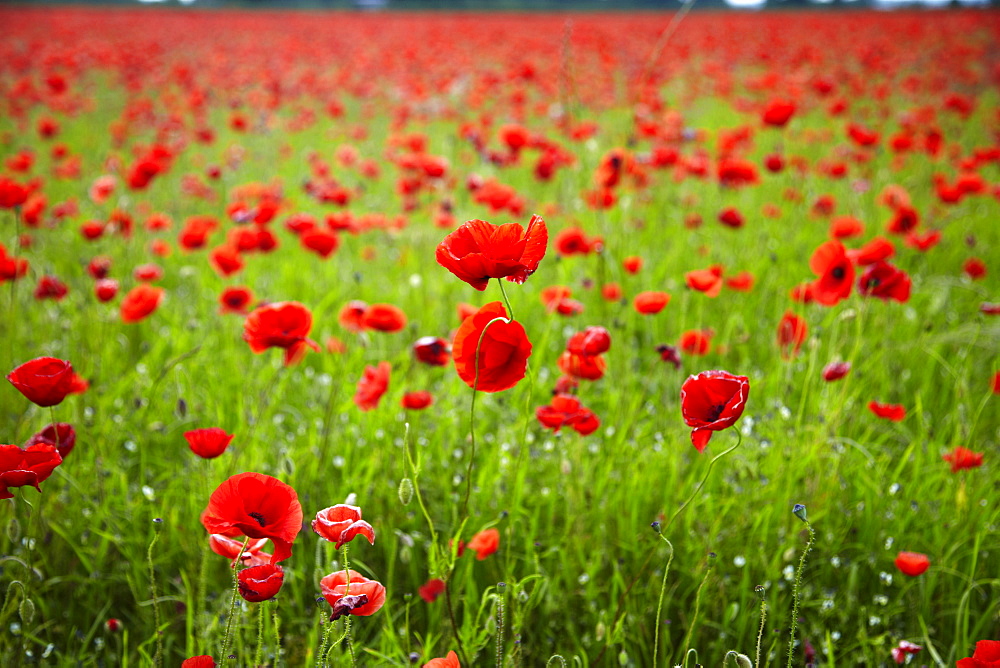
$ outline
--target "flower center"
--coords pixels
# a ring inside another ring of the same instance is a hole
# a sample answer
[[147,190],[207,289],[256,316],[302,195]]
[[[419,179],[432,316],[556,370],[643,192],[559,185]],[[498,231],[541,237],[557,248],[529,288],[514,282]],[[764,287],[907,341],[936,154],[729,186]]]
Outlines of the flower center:
[[251,512],[247,514],[259,523],[258,524],[262,527],[266,526],[266,521],[262,514],[257,512]]
[[708,412],[708,416],[712,422],[718,419],[721,414],[725,408],[725,404],[717,404],[710,407]]
[[839,266],[833,269],[831,273],[834,278],[838,280],[842,280],[845,275],[845,271],[843,267]]

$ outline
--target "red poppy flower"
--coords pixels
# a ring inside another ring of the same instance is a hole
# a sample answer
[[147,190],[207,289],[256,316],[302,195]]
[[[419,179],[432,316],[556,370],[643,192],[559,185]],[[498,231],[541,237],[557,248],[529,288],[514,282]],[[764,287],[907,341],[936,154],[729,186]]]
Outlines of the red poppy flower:
[[127,293],[120,304],[120,315],[123,323],[134,323],[142,321],[157,309],[162,300],[164,292],[163,288],[155,287],[145,284],[140,284]]
[[910,642],[903,640],[897,646],[892,648],[891,653],[894,661],[898,664],[902,664],[906,661],[907,655],[916,654],[920,652],[922,647]]
[[718,219],[722,224],[735,229],[741,228],[745,222],[743,215],[735,208],[730,207],[725,209],[718,214]]
[[930,562],[926,554],[902,551],[898,555],[894,562],[898,569],[906,575],[913,577],[918,576],[925,572],[930,567]]
[[765,108],[762,114],[762,120],[764,124],[776,127],[784,127],[795,113],[796,109],[796,104],[791,101],[779,99],[772,99]]
[[485,290],[490,278],[505,278],[516,283],[523,283],[537,268],[546,251],[548,235],[544,220],[536,215],[531,218],[526,229],[519,224],[513,223],[496,226],[481,220],[468,221],[446,237],[437,248],[436,258],[439,263],[459,278],[480,291]]
[[408,410],[423,410],[433,404],[433,396],[430,392],[421,390],[405,393],[401,400],[402,407]]
[[238,591],[241,597],[250,602],[261,602],[272,599],[279,591],[283,583],[284,571],[280,566],[272,564],[265,564],[243,569],[237,574],[238,582]]
[[94,292],[96,297],[100,302],[105,303],[113,299],[117,294],[119,289],[119,285],[117,281],[113,279],[105,279],[97,280],[94,286]]
[[819,277],[813,282],[812,295],[817,303],[827,306],[831,306],[850,296],[855,274],[854,266],[848,258],[844,247],[839,241],[833,240],[821,244],[813,254],[810,260],[810,270]]
[[549,405],[539,407],[536,411],[536,417],[543,426],[558,433],[563,426],[570,427],[582,435],[587,435],[597,430],[600,425],[599,419],[593,412],[583,406],[577,398],[567,394],[556,394],[552,399]]
[[151,263],[138,266],[133,271],[133,276],[137,281],[149,283],[159,281],[163,276],[163,269],[157,265]]
[[[500,301],[488,303],[462,323],[455,335],[453,346],[453,357],[458,375],[469,387],[482,392],[499,392],[513,387],[525,376],[527,364],[532,348],[522,325],[516,321],[502,320],[493,321],[498,318],[507,318],[507,312]],[[477,349],[478,353],[478,379],[477,374]]]
[[444,593],[447,585],[443,580],[436,578],[432,578],[423,585],[418,588],[418,593],[421,598],[428,603],[433,603],[440,595]]
[[740,292],[750,292],[754,285],[755,279],[752,273],[747,271],[743,271],[726,279],[725,284],[729,289]]
[[319,352],[319,345],[307,337],[312,326],[312,315],[308,308],[295,301],[275,303],[261,306],[250,313],[244,324],[244,338],[253,353],[259,354],[272,347],[285,349],[285,366],[287,366],[299,360],[307,347]]
[[361,318],[362,328],[385,332],[394,332],[402,330],[407,325],[407,319],[405,313],[399,308],[390,304],[372,304],[366,308]]
[[808,327],[805,321],[791,311],[787,311],[783,316],[779,324],[777,331],[777,341],[783,358],[787,359],[797,355],[807,336],[808,331]]
[[835,362],[827,365],[822,372],[823,379],[828,382],[839,380],[847,375],[851,369],[851,362]]
[[601,291],[602,297],[607,301],[613,302],[621,299],[624,293],[618,283],[608,283],[602,286]]
[[373,546],[375,538],[374,528],[367,522],[362,520],[361,508],[345,504],[338,504],[318,512],[311,524],[313,531],[326,540],[335,543],[335,549],[339,549],[344,544],[351,541],[358,535],[363,535]]
[[905,418],[906,412],[906,408],[902,405],[881,403],[876,401],[871,401],[868,405],[869,410],[877,416],[881,418],[896,422],[901,421]]
[[603,377],[607,366],[605,358],[601,355],[592,355],[574,352],[567,350],[562,353],[557,362],[559,367],[562,372],[575,379],[598,380]]
[[633,301],[633,306],[637,312],[648,315],[651,314],[656,314],[663,310],[669,302],[671,297],[668,293],[655,291],[645,291],[636,295]]
[[642,269],[644,262],[642,257],[638,256],[631,256],[624,258],[622,264],[625,271],[630,274],[637,274]]
[[474,535],[465,546],[469,549],[475,551],[477,560],[482,561],[499,550],[500,534],[498,529],[494,527],[484,530]]
[[708,269],[690,271],[685,274],[685,281],[687,286],[697,291],[702,292],[712,299],[720,294],[723,283],[722,276],[722,266],[716,265]]
[[987,272],[986,264],[979,258],[974,257],[968,259],[963,265],[963,271],[971,280],[980,280],[986,276]]
[[391,369],[390,362],[382,361],[375,367],[367,365],[357,386],[354,402],[362,411],[368,411],[377,407],[381,398],[387,390],[390,379]]
[[906,205],[902,205],[895,208],[893,217],[887,224],[887,232],[893,234],[907,234],[916,228],[919,224],[919,216],[916,210],[910,206]]
[[462,668],[455,650],[451,650],[444,658],[434,658],[422,665],[422,668]]
[[851,216],[840,216],[832,220],[830,224],[830,235],[836,239],[849,238],[859,236],[864,233],[864,224],[856,218]]
[[322,258],[328,258],[336,251],[339,246],[339,237],[332,231],[322,227],[313,227],[302,232],[300,239],[303,248],[314,252]]
[[242,286],[232,286],[224,289],[219,298],[220,308],[220,314],[233,313],[243,315],[248,313],[249,304],[253,301],[253,294],[250,289]]
[[0,499],[14,498],[9,488],[31,485],[41,492],[39,484],[48,478],[56,467],[62,462],[62,458],[54,445],[40,443],[21,448],[16,445],[0,444]]
[[184,436],[193,452],[204,459],[211,459],[220,456],[226,449],[234,437],[233,433],[228,435],[222,428],[203,428],[184,432]]
[[210,533],[231,537],[243,535],[252,538],[266,538],[272,540],[276,549],[269,563],[277,563],[291,556],[293,542],[301,527],[303,515],[297,494],[292,487],[268,475],[248,472],[235,475],[226,480],[212,493],[207,507],[201,516],[201,522]]
[[599,252],[603,247],[603,237],[597,236],[588,238],[582,229],[575,227],[571,227],[561,231],[555,236],[554,243],[559,254],[563,256],[578,255],[585,255],[594,252]]
[[701,356],[707,354],[710,350],[713,333],[711,330],[691,330],[683,333],[680,338],[679,347],[686,354],[694,356]]
[[385,588],[382,584],[374,580],[370,580],[353,570],[336,572],[326,576],[320,581],[321,590],[323,596],[333,609],[333,615],[330,621],[346,614],[361,616],[369,616],[380,610],[384,603],[386,595]]
[[446,366],[451,356],[451,346],[445,339],[438,337],[426,336],[420,338],[413,344],[412,349],[414,355],[418,361],[433,366]]
[[26,442],[25,447],[29,447],[38,444],[51,445],[55,447],[63,459],[72,451],[75,446],[76,436],[75,430],[71,424],[65,423],[57,423],[46,426],[42,431],[35,434]]
[[184,660],[181,665],[181,668],[214,668],[216,664],[213,658],[209,655],[201,655],[199,656],[195,656]]
[[69,290],[65,283],[55,276],[41,276],[34,292],[34,298],[37,300],[46,299],[61,300],[68,294]]
[[860,293],[865,296],[873,296],[887,301],[892,300],[902,303],[909,301],[911,286],[911,278],[905,273],[888,262],[880,261],[873,264],[866,269],[859,280],[858,287]]
[[972,657],[960,659],[957,663],[955,668],[1000,668],[1000,641],[988,640],[981,640],[976,643],[975,650]]
[[341,310],[338,316],[338,322],[346,330],[357,333],[364,330],[363,318],[368,307],[368,303],[358,300],[352,300],[345,305]]
[[41,407],[48,407],[58,405],[73,391],[74,373],[71,364],[67,361],[51,357],[40,357],[21,364],[7,375],[7,380],[30,401]]
[[923,234],[911,233],[906,237],[904,242],[907,246],[915,249],[921,252],[925,252],[937,245],[941,239],[942,235],[941,230],[930,230]]
[[233,275],[243,269],[245,265],[243,258],[238,248],[227,243],[212,249],[209,254],[209,261],[214,270],[221,276],[226,277]]
[[664,344],[661,344],[656,347],[656,352],[660,354],[661,360],[669,363],[673,365],[675,369],[680,369],[681,365],[681,358],[680,353],[677,347]]
[[240,555],[243,542],[228,538],[219,534],[210,534],[209,539],[209,547],[215,553],[225,558],[231,563],[236,561],[238,556],[240,562],[246,567],[250,567],[269,563],[272,555],[261,551],[269,539],[263,538],[255,541],[251,540],[247,545],[246,550]]
[[951,464],[951,472],[955,473],[961,470],[971,469],[980,467],[983,462],[984,453],[978,453],[961,446],[956,446],[952,451],[943,455],[941,458]]
[[179,235],[178,240],[181,247],[186,250],[191,251],[204,247],[207,242],[208,236],[218,228],[218,222],[214,217],[210,216],[199,215],[190,217],[185,221],[185,225]]
[[882,237],[876,237],[860,249],[847,251],[848,258],[854,263],[860,265],[870,265],[893,257],[895,253],[895,248],[892,242]]
[[708,444],[713,432],[720,431],[733,425],[743,413],[749,393],[749,379],[744,376],[736,376],[722,370],[709,370],[690,377],[683,384],[680,393],[682,415],[686,424],[693,429],[691,436],[692,443],[698,452],[702,452]]

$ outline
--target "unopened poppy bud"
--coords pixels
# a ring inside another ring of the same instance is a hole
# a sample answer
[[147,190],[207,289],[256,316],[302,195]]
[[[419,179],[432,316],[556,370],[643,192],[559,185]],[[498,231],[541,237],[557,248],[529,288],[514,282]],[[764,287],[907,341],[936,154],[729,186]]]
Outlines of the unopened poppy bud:
[[122,623],[119,619],[115,618],[108,618],[105,623],[105,627],[108,632],[113,633],[120,631],[122,628]]
[[23,624],[28,625],[32,622],[35,612],[35,606],[33,602],[30,598],[23,598],[18,609],[19,616]]
[[662,533],[660,521],[655,521],[650,524],[650,527],[659,535]]
[[161,530],[164,520],[161,518],[155,518],[152,520],[153,524],[154,530],[158,532]]
[[801,504],[795,504],[792,511],[794,515],[804,522],[808,523],[806,507]]
[[750,659],[746,655],[740,654],[736,654],[736,661],[738,668],[753,668],[753,665]]
[[403,478],[400,482],[398,489],[398,496],[400,501],[404,506],[409,504],[412,499],[414,492],[414,488],[412,480],[408,478]]
[[629,665],[629,658],[627,653],[624,649],[619,653],[618,660],[620,666],[624,667]]
[[760,600],[763,601],[765,597],[765,587],[762,585],[757,585],[754,587],[754,591]]
[[21,532],[20,525],[17,518],[11,518],[6,527],[6,534],[11,543],[15,543],[20,540]]
[[187,411],[187,403],[183,398],[179,398],[177,402],[176,413],[182,418],[186,417]]

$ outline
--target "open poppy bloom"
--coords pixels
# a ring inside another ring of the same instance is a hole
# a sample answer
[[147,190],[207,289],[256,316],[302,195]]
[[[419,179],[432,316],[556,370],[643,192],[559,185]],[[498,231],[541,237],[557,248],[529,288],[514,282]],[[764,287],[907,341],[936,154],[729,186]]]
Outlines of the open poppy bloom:
[[810,260],[810,268],[818,278],[813,284],[812,293],[814,300],[820,304],[827,306],[831,306],[850,296],[855,274],[854,266],[848,258],[844,247],[840,241],[832,240],[821,244],[813,254]]
[[783,358],[788,359],[797,355],[807,336],[808,328],[805,320],[788,310],[782,317],[777,330],[777,342]]
[[645,291],[636,295],[633,301],[633,306],[638,313],[646,315],[656,314],[663,310],[669,302],[671,297],[668,293],[656,291]]
[[690,377],[683,384],[680,393],[682,415],[686,424],[693,429],[691,436],[692,443],[698,452],[703,452],[713,433],[730,427],[739,419],[745,407],[749,392],[749,379],[744,376],[736,376],[722,370],[709,370]]
[[592,356],[599,355],[609,350],[611,345],[610,333],[604,327],[596,326],[589,326],[584,331],[575,333],[567,343],[567,351],[575,354]]
[[431,336],[420,337],[413,345],[412,350],[414,355],[418,361],[433,366],[445,366],[450,359],[451,351],[450,344],[443,338]]
[[402,407],[408,410],[423,410],[433,404],[434,398],[430,392],[423,390],[405,393],[401,400]]
[[359,300],[352,300],[345,305],[338,314],[338,322],[346,330],[357,333],[364,331],[365,327],[363,323],[363,318],[368,307],[367,303]]
[[911,288],[911,278],[905,273],[886,261],[879,261],[867,267],[859,280],[858,288],[860,293],[865,296],[871,296],[886,300],[893,300],[904,304],[909,300]]
[[233,313],[244,315],[248,314],[248,308],[253,299],[253,292],[248,288],[240,286],[232,286],[224,289],[219,298],[220,308],[220,313],[224,314],[229,313]]
[[343,504],[338,504],[318,512],[311,525],[314,532],[324,539],[335,543],[335,549],[339,549],[344,544],[351,541],[358,535],[363,535],[373,546],[375,538],[374,528],[368,522],[361,520],[361,511],[359,507]]
[[838,380],[846,376],[850,371],[852,366],[850,362],[836,362],[828,364],[823,370],[822,375],[825,381],[830,382]]
[[716,265],[711,268],[691,271],[685,274],[685,282],[688,287],[697,291],[702,292],[712,299],[720,294],[723,283],[722,274],[722,266]]
[[961,446],[956,446],[952,451],[943,455],[942,459],[950,463],[952,473],[956,473],[961,470],[971,469],[980,467],[983,462],[984,453],[978,453]]
[[274,543],[275,551],[269,563],[277,563],[292,556],[291,545],[301,527],[303,514],[296,492],[292,487],[266,474],[248,472],[235,475],[223,482],[211,495],[207,507],[200,517],[203,525],[211,534],[219,534],[231,538],[242,535],[254,539],[268,538]]
[[40,357],[21,364],[9,373],[6,378],[16,389],[30,401],[41,407],[48,407],[57,405],[73,392],[74,373],[70,362],[51,357]]
[[443,580],[436,578],[432,578],[423,585],[418,588],[418,594],[426,603],[433,603],[440,595],[444,593],[447,585]]
[[407,325],[407,319],[405,314],[400,308],[390,304],[372,304],[365,309],[361,317],[361,325],[364,329],[368,329],[385,332],[394,332],[402,330]]
[[526,229],[516,222],[497,226],[481,220],[468,221],[446,237],[437,247],[436,258],[439,264],[476,289],[482,291],[486,289],[490,278],[505,278],[516,283],[523,283],[537,268],[546,251],[548,233],[544,220],[539,216],[533,215]]
[[891,653],[893,660],[898,664],[902,664],[906,661],[906,657],[912,654],[916,654],[920,652],[922,647],[910,642],[903,640],[897,646],[892,648]]
[[56,467],[62,462],[62,458],[54,446],[45,444],[30,445],[23,449],[16,445],[2,444],[0,448],[0,499],[14,498],[9,488],[31,485],[40,491],[39,484],[48,478]]
[[213,668],[217,665],[211,655],[199,655],[184,660],[181,665],[181,668]]
[[226,449],[235,435],[227,434],[222,428],[204,428],[185,432],[184,436],[193,452],[204,459],[211,459],[220,456]]
[[243,569],[237,575],[238,583],[238,589],[240,596],[249,602],[261,602],[272,599],[279,591],[283,583],[284,572],[280,566],[272,564],[265,564]]
[[246,567],[258,566],[269,563],[272,554],[261,551],[266,544],[268,539],[264,538],[250,541],[245,550],[240,554],[244,542],[225,537],[220,534],[210,534],[209,539],[209,546],[212,551],[235,565],[237,558]]
[[458,375],[467,385],[475,390],[486,392],[498,392],[511,388],[524,378],[532,346],[521,324],[507,319],[507,313],[501,302],[495,301],[484,306],[464,321],[457,331],[453,344],[453,357]]
[[894,562],[898,569],[903,573],[911,577],[919,576],[929,568],[930,562],[928,558],[925,554],[905,551],[900,551]]
[[868,405],[869,410],[877,416],[895,422],[901,421],[905,418],[906,412],[906,408],[902,405],[882,403],[875,401],[871,401]]
[[157,309],[162,300],[164,292],[163,288],[154,287],[144,283],[135,287],[126,294],[120,305],[120,312],[122,323],[134,323],[142,321]]
[[381,398],[388,389],[391,371],[391,366],[389,362],[381,361],[377,367],[369,365],[366,366],[362,376],[358,383],[354,401],[358,408],[365,412],[377,407]]
[[575,396],[563,394],[556,394],[549,405],[539,407],[536,411],[536,417],[541,424],[557,433],[564,426],[570,427],[582,435],[587,435],[595,431],[600,425],[599,419],[594,413],[582,405]]
[[369,616],[380,610],[385,601],[386,595],[385,587],[377,581],[368,579],[353,570],[336,572],[321,578],[320,585],[323,596],[333,609],[331,621],[348,614],[359,616]]
[[988,640],[981,640],[976,643],[974,653],[972,657],[960,659],[957,663],[955,668],[1000,668],[1000,641]]
[[259,354],[272,347],[284,348],[285,352],[285,365],[289,366],[300,359],[307,347],[316,351],[320,350],[318,344],[307,337],[312,326],[312,316],[309,310],[300,303],[292,301],[274,303],[259,307],[251,312],[244,323],[243,339],[249,343],[252,352]]
[[443,658],[435,658],[422,665],[422,668],[462,668],[456,653],[453,649]]
[[492,527],[479,532],[466,544],[466,548],[475,551],[477,560],[482,561],[499,550],[500,534],[498,528]]
[[75,445],[76,433],[72,425],[67,423],[55,423],[47,426],[41,431],[33,435],[24,446],[27,447],[38,444],[42,444],[55,446],[60,455],[64,459],[71,452]]

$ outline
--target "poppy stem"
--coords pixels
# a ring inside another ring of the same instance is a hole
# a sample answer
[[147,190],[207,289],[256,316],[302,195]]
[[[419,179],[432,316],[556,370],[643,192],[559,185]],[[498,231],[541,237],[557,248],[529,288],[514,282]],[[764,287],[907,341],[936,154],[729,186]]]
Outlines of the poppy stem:
[[760,666],[761,649],[767,614],[767,608],[764,589],[763,586],[758,585],[755,589],[761,600],[761,618],[757,640],[754,666]]
[[258,623],[257,646],[255,654],[254,663],[255,666],[259,666],[263,665],[264,633],[265,603],[261,602],[256,605],[258,605]]
[[231,567],[233,571],[233,591],[230,604],[226,630],[220,658],[220,665],[224,665],[228,656],[228,652],[236,609],[238,594],[238,583],[237,562],[241,559],[249,544],[250,537],[247,536],[239,552],[233,561]]
[[709,559],[708,566],[696,593],[695,604],[691,622],[689,626],[682,646],[690,651],[688,646],[696,624],[700,608],[700,602],[702,591],[705,585],[715,563],[715,553],[709,553]]
[[669,528],[677,517],[690,505],[707,481],[717,461],[721,459],[739,447],[742,442],[742,435],[740,431],[736,429],[738,440],[736,444],[730,448],[715,456],[710,462],[707,470],[704,476],[692,494],[673,514],[664,526],[664,529]]
[[667,580],[674,555],[674,549],[672,543],[664,536],[660,533],[660,538],[667,544],[670,549],[669,555],[666,563],[661,585],[656,614],[654,630],[654,642],[653,665],[655,668],[658,662],[659,655],[658,651],[660,628],[660,621]]
[[816,535],[815,531],[807,520],[803,520],[809,533],[809,538],[802,554],[795,574],[795,578],[793,586],[793,605],[790,626],[790,635],[788,647],[788,651],[787,668],[791,668],[793,661],[795,642],[795,636],[797,628],[798,618],[798,613],[801,591],[801,582],[807,556],[811,550],[814,543]]
[[160,626],[160,615],[157,597],[157,592],[153,554],[154,547],[158,540],[161,526],[162,526],[162,519],[158,518],[153,520],[154,534],[147,551],[147,560],[150,578],[150,589],[154,618],[154,632],[156,639],[156,653],[153,658],[153,665],[157,666],[161,665],[163,656],[163,643]]
[[507,311],[507,314],[510,320],[515,320],[514,315],[507,294],[503,285],[503,279],[497,278],[497,283],[500,288]]

